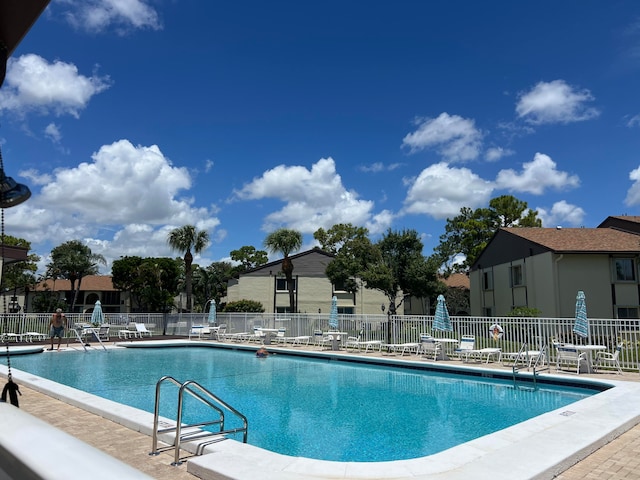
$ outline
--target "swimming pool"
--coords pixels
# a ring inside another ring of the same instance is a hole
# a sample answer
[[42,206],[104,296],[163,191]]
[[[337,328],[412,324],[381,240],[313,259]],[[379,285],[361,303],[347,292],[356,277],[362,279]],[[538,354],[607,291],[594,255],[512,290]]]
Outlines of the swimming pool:
[[[454,375],[415,369],[394,369],[377,365],[357,364],[333,361],[329,358],[303,358],[284,355],[274,355],[265,360],[257,359],[251,352],[212,348],[164,348],[160,349],[119,349],[105,352],[50,354],[14,357],[11,362],[14,367],[115,401],[152,412],[155,384],[162,375],[171,375],[181,381],[195,380],[249,417],[249,443],[282,454],[327,460],[366,462],[406,459],[428,456],[593,395],[593,390],[544,385],[537,390],[514,388],[510,381]],[[173,417],[163,406],[163,415]]]

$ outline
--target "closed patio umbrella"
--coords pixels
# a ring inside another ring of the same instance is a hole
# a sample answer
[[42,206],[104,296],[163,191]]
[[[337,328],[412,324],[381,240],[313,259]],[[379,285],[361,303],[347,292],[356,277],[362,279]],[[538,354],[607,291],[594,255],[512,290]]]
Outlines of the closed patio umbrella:
[[215,303],[212,299],[210,302],[210,308],[208,316],[208,321],[209,325],[215,324],[216,322],[216,307]]
[[573,332],[577,335],[583,338],[589,338],[589,322],[588,322],[586,306],[585,295],[583,291],[578,291],[576,299],[575,324],[574,322]]
[[331,308],[329,318],[329,326],[334,330],[338,328],[338,318],[337,301],[337,297],[333,295],[332,299]]
[[104,315],[101,307],[101,303],[98,299],[95,303],[93,311],[91,317],[91,323],[94,325],[101,325],[106,322],[105,321]]
[[443,295],[438,295],[435,316],[433,326],[433,330],[449,331],[453,331],[445,299]]

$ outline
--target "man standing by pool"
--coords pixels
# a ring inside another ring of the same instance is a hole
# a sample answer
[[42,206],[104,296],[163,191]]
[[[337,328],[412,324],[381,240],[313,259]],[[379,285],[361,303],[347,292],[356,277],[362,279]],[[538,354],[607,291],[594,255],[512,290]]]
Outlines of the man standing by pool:
[[53,350],[54,337],[58,337],[58,343],[57,350],[59,351],[63,334],[65,329],[67,326],[67,319],[63,312],[62,314],[62,309],[58,308],[51,318],[50,323],[50,330],[51,346],[49,350]]

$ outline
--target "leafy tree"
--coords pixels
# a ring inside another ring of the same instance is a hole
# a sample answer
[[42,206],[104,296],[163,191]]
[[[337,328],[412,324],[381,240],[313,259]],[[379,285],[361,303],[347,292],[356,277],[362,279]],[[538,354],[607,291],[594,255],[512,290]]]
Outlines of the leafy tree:
[[268,261],[268,256],[266,251],[262,250],[258,250],[252,246],[244,246],[239,249],[230,252],[230,256],[233,261],[239,262],[238,272],[243,272],[256,267],[266,264]]
[[283,255],[282,266],[282,271],[286,277],[289,294],[290,306],[290,312],[295,314],[296,310],[293,279],[293,273],[294,267],[289,254],[300,249],[302,245],[302,234],[294,230],[283,228],[270,233],[266,238],[264,242],[264,246],[273,253],[280,253]]
[[66,309],[68,306],[64,301],[60,299],[57,293],[50,288],[47,280],[42,280],[43,290],[38,291],[32,299],[30,308],[32,312],[41,313],[53,312],[58,308]]
[[334,285],[341,285],[343,290],[353,293],[358,292],[358,285],[357,280],[360,276],[363,270],[369,266],[379,261],[379,257],[380,253],[366,236],[356,236],[344,242],[336,254],[333,260],[329,263],[325,272]]
[[444,269],[447,274],[456,271],[466,272],[475,261],[498,229],[502,227],[541,227],[542,223],[535,211],[529,209],[527,203],[512,196],[505,195],[492,199],[489,203],[489,208],[480,208],[473,210],[467,207],[462,208],[459,215],[447,221],[444,234],[440,236],[440,243],[434,250],[434,257]]
[[365,266],[359,274],[367,287],[379,290],[385,294],[389,302],[388,313],[394,315],[406,296],[426,297],[443,291],[443,284],[438,280],[436,264],[422,255],[423,245],[415,230],[405,230],[401,232],[394,232],[389,230],[375,246],[379,254],[377,260]]
[[[437,278],[437,262],[422,255],[423,245],[415,230],[405,230],[401,232],[393,232],[389,230],[378,243],[373,244],[366,238],[359,236],[345,243],[327,267],[327,275],[333,283],[348,283],[350,290],[357,289],[356,278],[361,278],[367,288],[381,291],[388,299],[388,315],[394,315],[406,296],[424,297],[443,292],[446,288]],[[387,342],[391,341],[391,322],[388,321]]]
[[[462,314],[467,315],[470,311],[470,293],[467,289],[460,287],[448,287],[444,294],[449,313],[456,315],[460,315]],[[438,300],[434,299],[434,304]]]
[[186,309],[190,312],[192,308],[192,267],[193,257],[192,250],[197,254],[201,252],[207,248],[209,244],[209,234],[205,231],[198,231],[194,225],[186,225],[172,230],[168,236],[168,244],[174,250],[184,252],[185,279],[186,301]]
[[74,311],[77,298],[81,285],[82,278],[88,275],[95,275],[99,273],[99,269],[98,264],[106,264],[105,258],[101,255],[92,253],[91,249],[78,240],[71,240],[60,245],[52,249],[51,254],[51,261],[47,266],[47,270],[50,276],[57,276],[61,278],[70,280],[73,293],[70,311]]
[[243,299],[243,300],[236,301],[227,303],[223,310],[225,312],[241,312],[262,313],[264,312],[264,308],[260,302],[256,301]]
[[323,228],[319,228],[313,235],[315,240],[317,240],[320,244],[320,248],[325,251],[330,253],[335,254],[344,246],[349,243],[361,239],[367,239],[369,231],[364,227],[358,227],[354,226],[350,223],[346,224],[337,224],[325,231]]
[[173,305],[174,298],[178,292],[178,283],[180,267],[178,260],[167,258],[143,258],[136,256],[127,256],[113,262],[112,271],[112,280],[115,288],[129,292],[134,303],[140,310],[151,312],[165,312],[168,307]]
[[201,311],[204,311],[207,301],[213,300],[218,308],[220,307],[222,298],[226,296],[228,280],[235,274],[235,267],[229,262],[214,262],[206,268],[200,268],[194,270],[193,281],[193,289],[197,304],[200,305]]

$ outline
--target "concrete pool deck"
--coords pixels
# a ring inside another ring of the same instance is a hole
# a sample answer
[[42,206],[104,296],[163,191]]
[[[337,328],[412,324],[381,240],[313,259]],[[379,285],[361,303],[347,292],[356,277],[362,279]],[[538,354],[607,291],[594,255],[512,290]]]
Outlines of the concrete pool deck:
[[[363,464],[319,461],[282,456],[233,441],[225,441],[207,449],[212,454],[190,459],[179,467],[170,466],[173,456],[169,453],[150,458],[151,439],[138,425],[123,426],[106,419],[93,398],[65,398],[65,392],[54,387],[47,395],[39,393],[46,382],[13,373],[22,390],[21,409],[122,460],[155,478],[196,478],[185,470],[200,474],[202,478],[248,478],[259,477],[263,479],[348,478],[466,479],[471,475],[477,478],[552,478],[556,475],[563,480],[582,478],[640,478],[634,470],[639,465],[640,427],[635,426],[639,417],[640,381],[638,373],[626,373],[622,376],[606,374],[578,377],[589,377],[615,384],[617,388],[568,407],[559,413],[543,415],[525,423],[432,456],[412,460]],[[459,361],[436,363],[460,366]],[[490,369],[506,369],[490,363]],[[561,374],[561,378],[577,378],[573,375]],[[87,402],[81,409],[72,404]],[[225,475],[216,477],[211,468]],[[210,342],[182,342],[191,345]],[[273,345],[272,352],[284,349]],[[114,407],[104,407],[113,414]],[[391,361],[408,361],[407,357]],[[162,343],[178,345],[179,341]],[[345,355],[332,351],[329,355]]]

